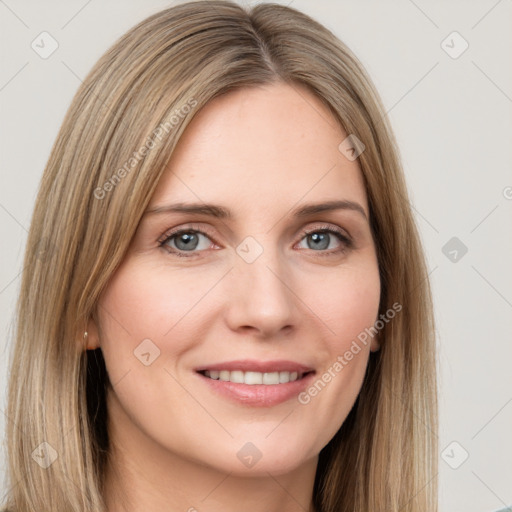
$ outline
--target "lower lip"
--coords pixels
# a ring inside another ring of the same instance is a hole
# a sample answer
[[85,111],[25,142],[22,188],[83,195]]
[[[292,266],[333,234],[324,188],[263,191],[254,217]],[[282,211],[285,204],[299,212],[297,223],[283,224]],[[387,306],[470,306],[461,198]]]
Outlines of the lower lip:
[[302,379],[287,383],[271,385],[251,385],[218,380],[210,378],[198,373],[199,377],[214,391],[240,404],[244,404],[253,407],[270,407],[282,403],[295,397],[309,385],[314,376],[314,371],[302,377]]

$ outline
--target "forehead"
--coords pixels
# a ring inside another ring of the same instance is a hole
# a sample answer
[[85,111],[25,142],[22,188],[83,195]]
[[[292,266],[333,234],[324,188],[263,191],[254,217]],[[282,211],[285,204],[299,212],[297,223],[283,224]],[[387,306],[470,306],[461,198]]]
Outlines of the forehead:
[[279,83],[270,85],[240,89],[215,99],[205,106],[191,122],[180,140],[151,200],[151,206],[176,201],[207,202],[230,205],[241,213],[264,212],[277,214],[299,202],[311,202],[317,200],[352,200],[360,203],[368,215],[364,183],[358,161],[349,161],[337,147],[347,136],[324,104],[304,87]]

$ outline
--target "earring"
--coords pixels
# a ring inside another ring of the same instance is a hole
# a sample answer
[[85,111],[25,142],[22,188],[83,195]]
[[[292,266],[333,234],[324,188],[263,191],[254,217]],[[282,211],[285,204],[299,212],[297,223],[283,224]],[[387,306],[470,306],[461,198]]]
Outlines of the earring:
[[84,344],[86,345],[86,350],[89,350],[88,346],[87,348],[88,333],[86,330],[83,335]]

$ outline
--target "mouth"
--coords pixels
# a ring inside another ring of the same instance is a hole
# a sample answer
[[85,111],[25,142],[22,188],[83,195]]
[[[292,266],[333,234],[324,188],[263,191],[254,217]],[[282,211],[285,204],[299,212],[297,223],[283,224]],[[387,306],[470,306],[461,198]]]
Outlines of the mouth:
[[208,378],[225,382],[230,382],[239,384],[256,385],[273,385],[284,384],[302,379],[313,371],[306,372],[288,371],[262,372],[235,370],[231,371],[227,370],[205,370],[198,372]]
[[256,407],[269,407],[283,402],[292,398],[301,392],[312,380],[315,370],[307,366],[289,361],[281,361],[265,362],[244,360],[221,363],[196,369],[195,371],[214,393],[227,398],[240,404]]

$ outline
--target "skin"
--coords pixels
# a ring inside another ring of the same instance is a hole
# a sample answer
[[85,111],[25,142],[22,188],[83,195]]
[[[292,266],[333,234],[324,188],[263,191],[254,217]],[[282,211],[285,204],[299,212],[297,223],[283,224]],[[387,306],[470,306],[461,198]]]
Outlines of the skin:
[[[359,394],[370,352],[380,348],[375,337],[305,405],[295,397],[275,406],[255,407],[233,402],[211,390],[194,370],[197,366],[238,359],[290,360],[314,367],[318,379],[346,352],[358,335],[377,320],[380,291],[378,262],[370,228],[366,192],[358,161],[349,161],[337,148],[346,135],[323,104],[304,88],[280,83],[239,90],[213,100],[196,116],[181,139],[147,209],[178,202],[202,202],[219,204],[233,211],[233,219],[220,219],[202,214],[166,213],[144,215],[126,257],[99,301],[99,325],[89,324],[89,348],[101,347],[112,386],[108,389],[109,433],[113,447],[105,484],[108,512],[145,510],[235,512],[243,501],[245,509],[257,512],[312,510],[312,491],[319,453],[341,426]],[[304,218],[292,218],[289,213],[301,204],[343,199],[359,203],[367,216],[350,209],[321,212]],[[163,247],[159,245],[172,228],[191,227],[205,231],[187,257],[179,257],[169,251],[187,253],[176,236]],[[339,230],[353,241],[350,247],[331,233],[325,246],[318,247],[302,229],[317,231],[326,225]],[[147,367],[133,353],[145,338],[159,348],[161,354]],[[250,235],[264,252],[250,264],[235,249]],[[252,468],[242,464],[236,453],[250,441],[262,456]]]

